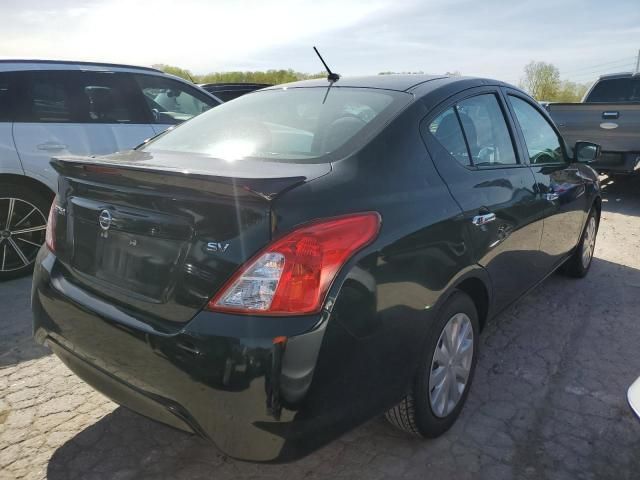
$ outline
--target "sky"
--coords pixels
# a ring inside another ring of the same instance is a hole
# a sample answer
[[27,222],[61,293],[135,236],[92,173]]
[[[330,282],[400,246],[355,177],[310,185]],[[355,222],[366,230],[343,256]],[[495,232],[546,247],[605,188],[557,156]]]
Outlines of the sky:
[[317,46],[333,70],[343,75],[377,74],[382,71],[440,73],[459,71],[464,75],[489,77],[517,84],[522,76],[524,66],[532,60],[551,62],[559,68],[562,78],[580,82],[592,81],[599,74],[633,69],[640,45],[640,0],[543,0],[527,1],[475,0],[269,0],[0,0],[0,58],[36,58],[82,60],[149,65],[160,63],[176,65],[201,75],[212,71],[257,70],[288,68],[307,73],[323,71],[311,48]]

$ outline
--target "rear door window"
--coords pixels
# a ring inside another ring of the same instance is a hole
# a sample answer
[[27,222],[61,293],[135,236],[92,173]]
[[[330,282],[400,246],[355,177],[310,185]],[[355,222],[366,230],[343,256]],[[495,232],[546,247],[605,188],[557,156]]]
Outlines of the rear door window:
[[145,124],[149,123],[149,116],[133,80],[126,74],[107,72],[55,71],[30,71],[21,73],[24,84],[25,93],[17,120],[25,122],[46,123],[95,123],[128,124],[134,123]]
[[83,123],[114,123],[118,124],[149,123],[149,118],[133,79],[128,74],[105,72],[82,72],[78,76],[73,88],[79,115]]
[[152,113],[154,123],[163,124],[175,124],[180,123],[208,110],[218,104],[214,99],[191,87],[178,81],[160,76],[139,74],[134,76],[138,86],[142,91],[147,107]]
[[473,164],[479,167],[488,166],[511,165],[517,164],[517,159],[511,137],[501,108],[495,94],[483,94],[459,102],[456,107],[469,148]]
[[491,167],[517,165],[518,163],[511,134],[496,95],[492,93],[479,95],[460,101],[437,116],[428,125],[429,132],[448,153],[464,166],[485,167]]
[[438,141],[445,150],[460,163],[465,166],[472,166],[471,161],[462,129],[455,109],[451,107],[436,117],[429,125],[429,131]]
[[67,72],[57,71],[50,72],[46,71],[33,71],[23,73],[27,86],[27,93],[21,114],[19,119],[26,122],[49,123],[66,123],[74,121],[74,116],[72,110],[72,93],[70,77]]

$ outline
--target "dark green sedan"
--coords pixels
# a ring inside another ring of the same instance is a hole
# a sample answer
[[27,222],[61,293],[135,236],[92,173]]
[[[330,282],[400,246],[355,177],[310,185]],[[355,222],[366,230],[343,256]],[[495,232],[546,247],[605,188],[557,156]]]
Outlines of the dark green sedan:
[[133,150],[99,158],[67,157],[51,161],[59,176],[58,194],[49,217],[46,245],[40,251],[35,271],[32,297],[35,340],[48,345],[79,376],[117,402],[151,418],[209,439],[230,456],[257,461],[285,461],[300,457],[380,413],[404,431],[427,438],[443,434],[458,417],[471,388],[482,329],[489,320],[558,269],[569,276],[584,277],[590,268],[600,218],[601,194],[596,173],[587,165],[599,155],[599,146],[584,141],[568,148],[544,110],[524,92],[500,82],[486,79],[406,75],[306,81],[263,89],[211,110]]

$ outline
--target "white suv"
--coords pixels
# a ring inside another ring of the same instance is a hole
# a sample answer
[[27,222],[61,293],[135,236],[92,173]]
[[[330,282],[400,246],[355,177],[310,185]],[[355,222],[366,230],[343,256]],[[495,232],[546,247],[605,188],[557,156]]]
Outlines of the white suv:
[[151,68],[95,63],[50,61],[0,60],[0,281],[30,272],[39,247],[44,241],[47,214],[57,185],[57,178],[49,163],[51,157],[61,155],[102,155],[132,148],[170,127],[221,103],[219,99],[202,89],[181,79]]

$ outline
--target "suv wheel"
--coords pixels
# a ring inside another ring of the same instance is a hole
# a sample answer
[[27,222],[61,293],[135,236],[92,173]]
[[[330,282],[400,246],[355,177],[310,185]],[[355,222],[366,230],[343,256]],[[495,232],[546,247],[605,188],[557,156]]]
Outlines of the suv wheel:
[[0,281],[25,275],[32,271],[35,259],[40,248],[45,240],[47,217],[51,202],[38,192],[23,186],[4,183],[0,183]]
[[447,431],[454,423],[461,411],[469,391],[475,368],[477,358],[479,329],[478,316],[474,303],[468,295],[458,291],[448,299],[433,327],[427,341],[422,360],[411,389],[399,404],[389,410],[385,415],[388,421],[397,427],[409,433],[424,437],[436,437]]

